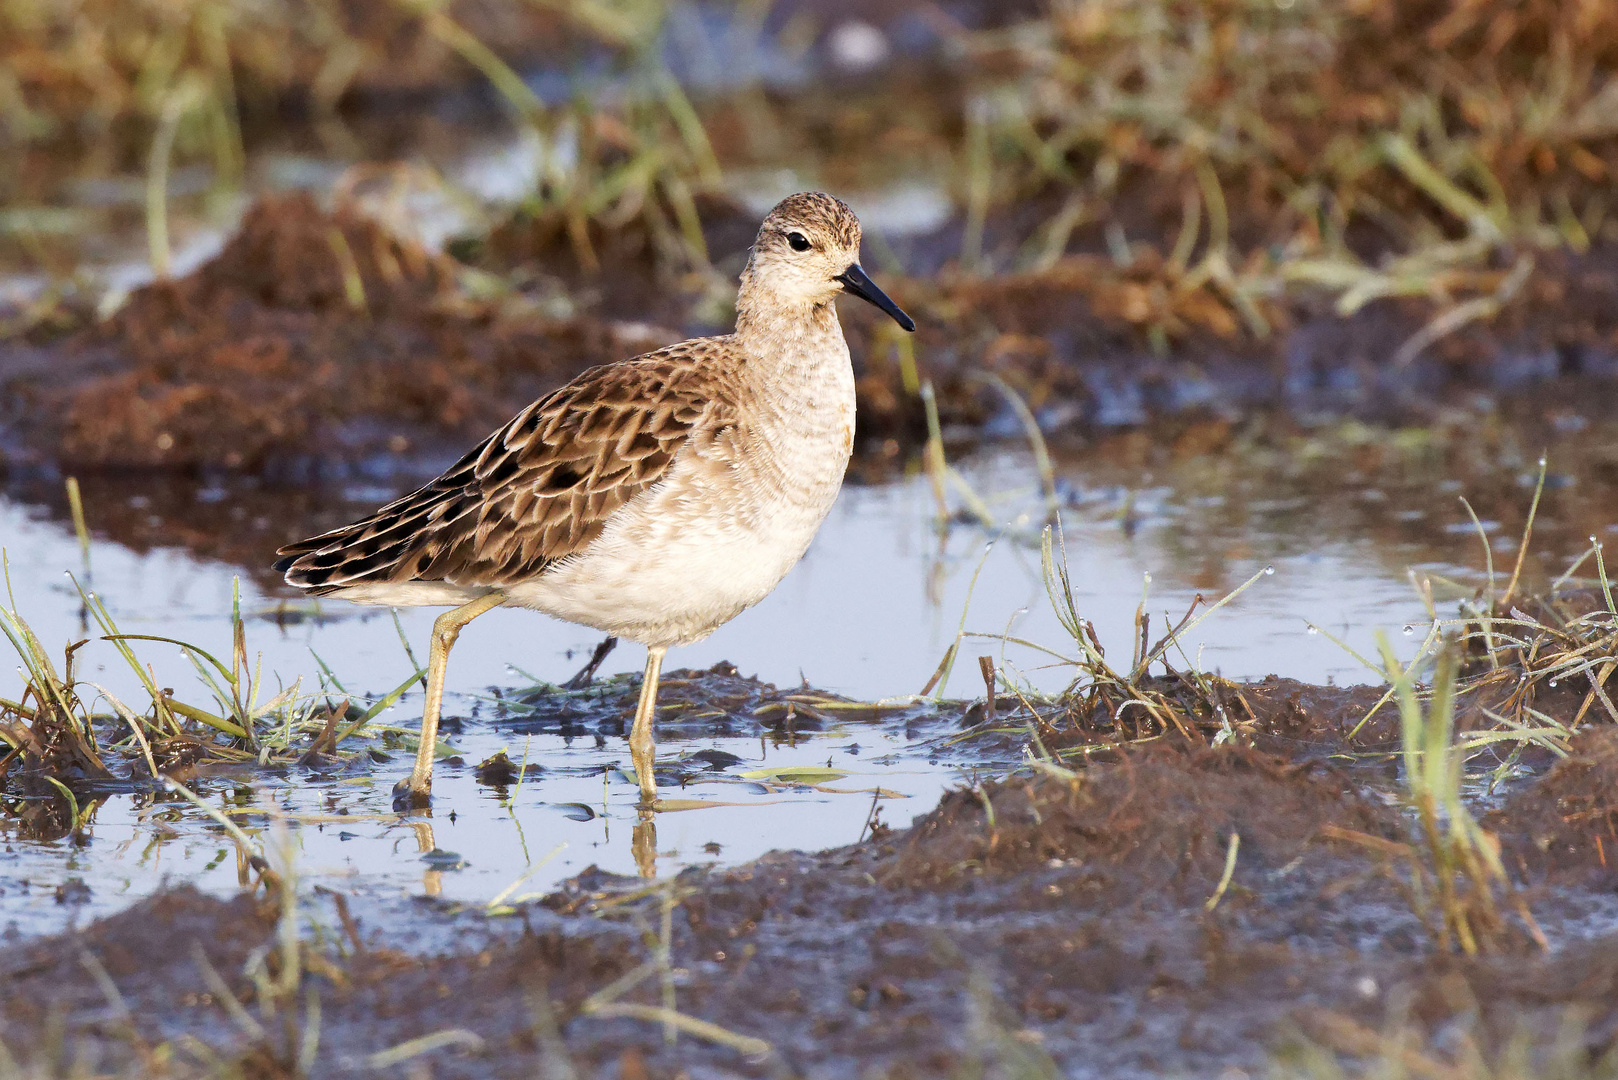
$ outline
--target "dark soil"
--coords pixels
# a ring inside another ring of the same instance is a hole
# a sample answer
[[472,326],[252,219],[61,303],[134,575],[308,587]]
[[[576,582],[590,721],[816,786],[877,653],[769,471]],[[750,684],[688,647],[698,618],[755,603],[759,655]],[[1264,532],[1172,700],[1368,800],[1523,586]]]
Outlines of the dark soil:
[[1492,828],[1511,827],[1516,832],[1508,853],[1524,876],[1560,883],[1582,884],[1594,889],[1611,890],[1618,881],[1618,761],[1618,728],[1603,726],[1585,729],[1571,742],[1571,755],[1557,762],[1542,779],[1513,796],[1506,805],[1484,821]]
[[240,232],[219,256],[188,277],[143,288],[113,319],[45,349],[12,344],[0,362],[0,377],[7,384],[6,441],[14,469],[35,460],[78,470],[116,469],[245,470],[284,480],[341,475],[345,467],[378,455],[449,457],[539,395],[588,366],[634,354],[644,342],[619,338],[610,325],[594,320],[502,319],[495,307],[462,298],[453,263],[385,234],[374,223],[342,207],[328,214],[302,194],[264,200],[249,214]]
[[[394,238],[346,205],[327,214],[302,195],[262,201],[222,254],[186,278],[141,289],[115,318],[52,344],[0,344],[0,381],[9,393],[0,424],[0,462],[15,476],[37,469],[222,471],[285,480],[373,475],[420,479],[540,394],[580,371],[709,328],[691,320],[692,280],[671,277],[642,218],[612,233],[591,225],[589,247],[601,268],[582,269],[575,241],[554,220],[516,220],[461,254],[539,287],[563,290],[579,315],[546,319],[520,290],[499,301],[470,299],[460,280],[461,264]],[[935,380],[948,432],[1017,436],[1021,429],[1002,394],[975,372],[1000,376],[1029,402],[1049,439],[1079,448],[1136,429],[1181,458],[1220,450],[1257,417],[1353,416],[1385,423],[1427,426],[1441,421],[1460,387],[1496,395],[1487,408],[1512,411],[1528,386],[1539,383],[1529,402],[1555,397],[1559,384],[1577,385],[1572,403],[1550,406],[1560,423],[1598,408],[1618,371],[1618,328],[1609,299],[1618,289],[1613,253],[1600,249],[1583,258],[1546,258],[1527,299],[1493,322],[1449,335],[1409,368],[1390,365],[1389,357],[1431,314],[1423,303],[1372,305],[1350,320],[1301,309],[1293,325],[1267,340],[1193,333],[1164,356],[1149,350],[1131,313],[1131,285],[1083,254],[1044,274],[976,281],[885,280],[897,299],[922,316],[916,349],[920,373]],[[919,400],[904,391],[888,328],[877,313],[851,302],[843,306],[859,377],[861,439],[913,444],[924,429]],[[710,251],[725,273],[738,268],[756,223],[732,203],[712,198],[702,203]],[[346,278],[339,235],[358,278]]]
[[[1550,1033],[1570,1005],[1587,1009],[1592,1054],[1610,1042],[1618,937],[1569,922],[1553,904],[1536,912],[1554,941],[1548,957],[1511,939],[1477,960],[1441,957],[1374,849],[1333,836],[1385,843],[1405,837],[1399,814],[1341,772],[1248,749],[1162,745],[1132,749],[1073,777],[1013,780],[951,795],[908,830],[816,855],[780,853],[728,871],[688,871],[675,882],[671,961],[680,1011],[773,1045],[762,1061],[689,1037],[667,1046],[656,1023],[585,1015],[585,999],[652,957],[660,900],[633,897],[634,882],[586,873],[513,924],[423,905],[378,920],[321,910],[341,944],[309,945],[302,985],[320,998],[319,1076],[430,1030],[467,1029],[480,1042],[432,1051],[416,1064],[435,1076],[541,1075],[565,1059],[586,1075],[933,1076],[987,1068],[1025,1075],[1220,1075],[1223,1069],[1263,1070],[1271,1053],[1303,1040],[1332,1053],[1367,1054],[1388,1014],[1403,1014],[1415,1047],[1459,1023],[1487,1050],[1516,1032]],[[251,1037],[226,1018],[192,954],[198,946],[256,1016],[255,990],[242,965],[274,937],[274,914],[245,895],[227,903],[179,889],[67,936],[0,952],[0,1039],[25,1061],[87,1055],[112,1071],[160,1059],[175,1076],[205,1072],[183,1040],[191,1034],[256,1075],[288,1075],[300,1024]],[[408,944],[423,928],[456,930],[470,946],[424,957]],[[133,1018],[119,1014],[80,957],[89,954],[109,973]],[[1241,837],[1234,875],[1212,911],[1232,832]],[[656,975],[620,999],[647,1006],[662,1001]],[[1542,800],[1570,791],[1564,766],[1540,782]],[[1513,803],[1494,824],[1518,831]]]
[[[1011,384],[1031,405],[1049,439],[1083,442],[1135,427],[1161,431],[1172,446],[1175,430],[1190,422],[1236,423],[1266,413],[1313,419],[1348,416],[1383,425],[1427,426],[1470,394],[1536,396],[1564,381],[1584,379],[1607,397],[1618,370],[1618,255],[1610,246],[1583,256],[1544,256],[1523,297],[1495,320],[1475,323],[1440,340],[1407,365],[1393,363],[1396,352],[1434,316],[1426,301],[1373,302],[1348,319],[1305,300],[1293,302],[1269,337],[1193,327],[1162,353],[1151,348],[1143,334],[1150,267],[1135,281],[1098,255],[1076,254],[1048,272],[980,280],[894,282],[891,293],[919,317],[917,367],[937,384],[942,421],[958,429],[1017,432],[1002,394],[981,379],[989,372]],[[861,425],[866,433],[917,438],[924,423],[919,404],[902,390],[886,327],[857,309],[846,319],[862,366]]]

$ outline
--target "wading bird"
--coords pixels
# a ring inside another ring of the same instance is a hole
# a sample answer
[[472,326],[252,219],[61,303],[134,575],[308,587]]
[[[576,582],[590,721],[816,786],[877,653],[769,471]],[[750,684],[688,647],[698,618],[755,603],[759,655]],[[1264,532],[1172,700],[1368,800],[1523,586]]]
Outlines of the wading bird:
[[360,521],[281,549],[276,568],[298,589],[366,604],[453,607],[434,621],[420,743],[413,773],[394,790],[396,803],[427,804],[447,659],[462,626],[498,605],[530,608],[647,646],[646,669],[629,741],[644,806],[655,804],[653,721],[661,662],[668,648],[695,643],[770,593],[804,553],[840,489],[854,438],[855,391],[849,351],[832,302],[843,291],[867,300],[911,332],[915,323],[867,277],[858,263],[861,224],[844,203],[823,193],[803,193],[782,200],[765,218],[741,277],[734,334],[687,341],[589,371],[525,409],[433,481]]

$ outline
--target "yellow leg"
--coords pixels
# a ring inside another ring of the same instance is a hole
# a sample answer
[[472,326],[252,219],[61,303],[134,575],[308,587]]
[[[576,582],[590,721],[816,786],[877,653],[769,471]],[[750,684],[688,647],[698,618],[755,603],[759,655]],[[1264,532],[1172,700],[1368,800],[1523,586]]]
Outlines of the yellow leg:
[[417,757],[411,777],[394,788],[394,801],[397,809],[401,804],[423,808],[430,803],[432,772],[448,655],[462,628],[474,618],[503,603],[506,599],[503,593],[493,592],[441,615],[435,620],[430,643],[428,681]]
[[666,651],[666,647],[649,647],[642,688],[629,739],[632,760],[636,771],[643,805],[649,807],[655,802],[657,792],[653,773],[654,751],[653,724],[661,662]]

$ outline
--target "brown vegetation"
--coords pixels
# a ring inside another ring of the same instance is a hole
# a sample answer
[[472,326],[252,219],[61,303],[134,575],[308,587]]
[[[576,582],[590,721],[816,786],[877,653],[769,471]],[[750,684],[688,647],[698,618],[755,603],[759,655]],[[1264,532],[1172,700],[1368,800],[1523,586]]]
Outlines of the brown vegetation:
[[13,406],[30,442],[72,468],[194,468],[200,466],[279,471],[353,462],[377,453],[437,452],[476,439],[533,399],[588,366],[634,353],[606,324],[587,319],[553,320],[531,314],[502,319],[497,303],[469,300],[458,286],[456,265],[386,233],[368,219],[344,208],[325,214],[304,194],[262,201],[221,255],[187,278],[149,285],[112,319],[56,346],[59,359],[30,380]]

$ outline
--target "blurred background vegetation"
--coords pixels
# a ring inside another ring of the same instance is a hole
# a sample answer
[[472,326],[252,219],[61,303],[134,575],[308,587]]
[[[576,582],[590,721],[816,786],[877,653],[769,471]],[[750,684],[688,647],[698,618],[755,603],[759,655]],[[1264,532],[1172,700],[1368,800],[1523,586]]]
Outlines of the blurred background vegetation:
[[367,212],[467,267],[467,288],[503,291],[545,272],[561,312],[612,300],[623,267],[656,283],[620,304],[657,302],[647,317],[689,327],[724,323],[731,280],[757,214],[788,189],[820,185],[850,196],[868,220],[872,263],[913,280],[898,291],[944,325],[985,313],[1005,325],[1008,299],[1046,306],[1050,290],[1083,304],[1083,315],[1163,356],[1189,341],[1249,349],[1322,312],[1351,317],[1373,302],[1400,297],[1416,305],[1382,359],[1400,367],[1461,330],[1567,296],[1570,268],[1618,238],[1612,195],[1618,152],[1618,7],[1607,0],[1067,0],[859,5],[836,0],[250,0],[0,0],[0,312],[6,332],[42,341],[111,314],[144,280],[181,273],[216,250],[252,198],[284,187],[311,187],[326,200],[364,196]]

